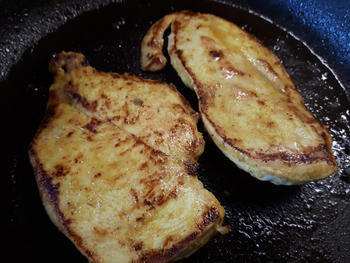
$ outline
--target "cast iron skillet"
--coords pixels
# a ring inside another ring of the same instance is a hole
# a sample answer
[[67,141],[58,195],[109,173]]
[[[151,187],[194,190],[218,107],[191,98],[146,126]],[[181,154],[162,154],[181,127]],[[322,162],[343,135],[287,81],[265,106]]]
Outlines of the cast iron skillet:
[[[333,147],[339,166],[339,172],[328,179],[299,186],[284,187],[258,181],[239,169],[220,152],[205,133],[206,146],[205,151],[199,161],[200,165],[198,175],[206,187],[214,193],[226,209],[225,223],[231,225],[232,231],[226,235],[218,235],[196,253],[181,262],[348,262],[350,255],[350,179],[349,122],[350,116],[349,87],[339,82],[329,67],[304,44],[290,33],[264,18],[258,13],[249,12],[247,8],[264,9],[260,4],[254,1],[243,2],[221,1],[154,1],[133,0],[112,4],[108,1],[38,1],[29,4],[24,1],[1,1],[10,5],[8,11],[0,11],[9,18],[0,17],[2,28],[19,34],[5,34],[0,43],[0,54],[4,59],[0,62],[1,76],[1,108],[4,137],[4,145],[2,149],[6,154],[3,165],[4,171],[2,188],[6,195],[4,215],[7,220],[3,228],[6,245],[2,258],[2,262],[85,262],[85,258],[75,249],[74,245],[57,230],[50,221],[42,206],[28,159],[26,149],[38,126],[43,115],[52,78],[47,72],[47,66],[52,55],[63,50],[79,51],[85,54],[91,65],[103,71],[128,72],[144,77],[173,83],[198,111],[196,96],[184,86],[175,72],[170,66],[158,73],[148,73],[140,71],[139,60],[141,39],[150,25],[165,14],[182,9],[212,13],[232,21],[259,38],[264,44],[272,49],[282,61],[304,98],[307,106],[324,124],[329,125],[334,141]],[[332,54],[310,40],[316,49],[321,50],[341,79],[347,83],[349,64],[330,61]],[[315,33],[307,31],[291,16],[277,21],[295,21],[289,25],[295,34],[304,34],[306,39]],[[340,59],[344,45],[340,46],[332,56]],[[289,1],[276,1],[282,6]],[[264,10],[270,16],[273,12],[269,9]],[[327,46],[330,50],[336,46]],[[201,123],[198,128],[203,131]]]

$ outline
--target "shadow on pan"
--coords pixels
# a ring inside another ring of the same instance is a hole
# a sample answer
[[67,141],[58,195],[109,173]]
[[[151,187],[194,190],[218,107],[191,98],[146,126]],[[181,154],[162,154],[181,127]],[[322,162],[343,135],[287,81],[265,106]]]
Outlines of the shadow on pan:
[[91,65],[102,71],[129,72],[144,77],[173,83],[198,111],[195,94],[186,88],[170,65],[158,73],[147,73],[140,70],[139,61],[141,39],[151,24],[167,13],[184,9],[212,13],[232,21],[256,36],[281,59],[312,112],[325,124],[330,126],[330,131],[334,139],[333,148],[339,164],[339,172],[328,179],[299,186],[285,187],[258,181],[239,169],[220,152],[205,133],[206,149],[200,159],[199,177],[207,188],[215,194],[227,211],[225,222],[233,227],[229,234],[215,237],[204,247],[183,262],[346,262],[350,257],[350,146],[349,135],[350,103],[342,87],[329,69],[300,41],[287,32],[257,15],[236,7],[211,1],[194,2],[182,1],[130,1],[121,4],[115,3],[101,9],[85,13],[66,23],[42,39],[31,49],[26,51],[1,84],[8,94],[4,105],[10,109],[8,132],[4,149],[8,152],[5,160],[6,182],[3,187],[8,198],[6,213],[9,220],[4,228],[8,240],[5,256],[8,262],[67,262],[85,262],[86,260],[62,234],[51,223],[42,206],[26,151],[27,146],[37,129],[45,109],[51,77],[47,71],[47,65],[52,55],[63,50],[82,52],[88,59]]

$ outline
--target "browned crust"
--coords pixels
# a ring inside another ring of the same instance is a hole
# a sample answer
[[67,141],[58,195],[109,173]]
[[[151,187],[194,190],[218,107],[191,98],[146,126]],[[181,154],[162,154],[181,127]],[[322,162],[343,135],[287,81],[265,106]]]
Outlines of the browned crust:
[[85,128],[91,132],[95,134],[97,133],[97,128],[102,122],[99,120],[95,118],[92,118],[90,122],[82,127]]
[[190,248],[193,242],[194,241],[199,238],[199,237],[209,225],[209,224],[213,223],[219,219],[220,215],[219,211],[214,207],[212,207],[202,215],[202,219],[201,223],[197,225],[198,230],[193,232],[186,237],[182,240],[175,244],[170,248],[166,249],[154,250],[146,251],[142,252],[138,260],[132,263],[154,263],[167,262],[173,259],[186,250]]
[[[38,187],[41,191],[42,199],[48,201],[44,201],[44,204],[48,205],[54,209],[55,216],[58,221],[60,229],[70,238],[84,255],[93,260],[95,257],[94,253],[84,246],[82,238],[77,234],[70,228],[71,221],[65,217],[59,206],[59,190],[60,184],[52,184],[52,178],[49,177],[43,167],[43,163],[40,163],[39,159],[34,149],[36,137],[29,146],[28,152],[34,172],[36,180]],[[42,196],[45,195],[46,197]]]
[[[57,107],[62,101],[58,90],[51,90],[49,103],[43,120],[37,132],[28,149],[29,156],[33,167],[37,183],[41,193],[43,202],[46,207],[52,208],[53,213],[49,215],[54,217],[54,219],[61,231],[67,235],[75,244],[80,251],[92,261],[98,262],[98,255],[96,255],[84,245],[83,239],[73,229],[71,220],[66,218],[59,205],[60,184],[53,184],[53,178],[65,176],[67,172],[63,166],[59,165],[55,167],[56,172],[48,174],[40,160],[35,148],[39,137],[43,130],[48,127],[53,120],[59,117],[60,112]],[[168,259],[176,257],[180,253],[189,248],[192,243],[204,232],[206,227],[220,218],[220,214],[217,208],[213,207],[203,215],[203,220],[198,226],[198,230],[189,235],[179,242],[168,249],[147,251],[143,252],[143,243],[136,243],[132,245],[133,250],[141,254],[141,259],[136,262],[163,262]],[[144,196],[140,196],[133,188],[130,192],[136,206],[144,205],[151,210],[163,204],[169,200],[177,198],[178,190],[176,187],[168,193],[154,196],[152,190],[160,181],[153,178],[149,178],[150,191]],[[58,57],[69,62],[63,62],[56,58],[50,64],[51,72],[55,74],[60,74],[63,66],[67,68],[63,70],[72,70],[72,67],[80,67],[73,59],[78,57],[85,67],[86,62],[78,55],[59,55]],[[78,103],[92,111],[96,111],[97,103],[92,103],[78,93],[74,93],[74,88],[71,89],[66,87],[65,92]],[[148,149],[152,149],[150,159],[155,162],[164,163],[163,157],[168,156],[160,151],[154,149],[146,144],[137,137],[131,134],[136,141],[134,146],[141,143],[145,145]],[[97,134],[99,125],[103,122],[92,117],[90,121],[82,127],[92,133]],[[195,118],[198,118],[198,114],[191,107],[184,97],[178,92],[174,86],[170,84],[168,87],[176,91],[180,96],[183,101],[187,111]],[[197,167],[198,165],[195,161],[190,160],[184,163],[189,175],[196,176]],[[114,76],[127,79],[134,78],[135,81],[142,81],[138,77],[127,74],[124,75],[114,74]],[[99,235],[103,235],[103,230],[94,227],[94,231]],[[145,79],[145,82],[160,84],[166,84],[156,81]],[[136,218],[136,222],[143,222],[143,217]],[[101,176],[101,172],[94,175],[95,180]],[[68,131],[66,136],[70,137],[74,131]],[[115,144],[118,148],[122,141]],[[78,163],[78,157],[73,161]],[[73,85],[71,81],[66,85]],[[184,179],[179,177],[179,185],[180,181]],[[143,164],[139,169],[144,169]],[[101,72],[101,74],[110,74]],[[141,105],[141,102],[135,102]],[[65,63],[69,64],[67,67]]]
[[61,52],[58,54],[54,55],[49,64],[49,65],[48,69],[51,74],[56,75],[58,74],[61,69],[65,72],[69,72],[75,68],[88,66],[89,64],[85,56],[80,55],[82,54],[71,52]]
[[[37,143],[38,136],[42,133],[43,130],[47,128],[49,124],[53,119],[58,117],[57,109],[58,105],[56,101],[58,98],[56,91],[50,91],[50,100],[48,105],[43,119],[37,131],[35,136],[31,142],[28,147],[28,153],[30,160],[32,166],[34,171],[35,177],[38,187],[40,190],[41,197],[44,202],[45,206],[49,206],[53,208],[57,222],[61,230],[72,240],[82,253],[91,259],[96,258],[92,251],[83,246],[83,242],[81,237],[73,231],[70,227],[71,222],[68,218],[67,220],[59,207],[59,184],[53,184],[52,181],[53,178],[49,177],[43,167],[35,150],[35,146]],[[53,176],[61,176],[60,167],[56,167],[57,173]]]
[[184,162],[186,169],[186,170],[188,174],[193,176],[197,176],[198,165],[199,167],[198,163],[188,159],[189,160],[185,160]]
[[[269,64],[266,60],[262,59],[258,59],[257,61],[264,67],[268,70],[268,72],[272,73],[277,79],[280,76],[276,73],[278,72],[275,72],[270,64],[270,62]],[[257,42],[256,39],[255,42]]]
[[[176,88],[173,84],[166,83],[155,80],[141,78],[134,75],[128,73],[124,74],[102,72],[89,67],[95,72],[93,73],[101,76],[105,76],[112,77],[117,79],[121,79],[128,82],[133,81],[133,82],[167,86],[170,89],[178,95],[183,105],[179,104],[174,105],[181,108],[185,114],[190,114],[194,121],[198,121],[200,115],[195,111],[193,110],[189,102],[185,98]],[[69,80],[64,87],[64,91],[72,101],[73,100],[76,104],[80,105],[87,110],[91,112],[96,112],[99,106],[99,104],[97,100],[90,101],[79,93],[72,80]],[[55,65],[57,73],[61,70],[57,66],[64,67],[66,65],[70,65],[69,68],[79,67],[79,63],[73,61],[77,59],[80,61],[84,61],[83,54],[68,55],[72,52],[66,53],[65,51],[64,55],[59,54],[54,60],[55,62],[50,64]],[[200,144],[203,144],[201,140],[194,136],[195,140],[185,149],[189,152],[195,155],[192,156],[196,159],[199,152],[197,150]],[[132,118],[128,116],[128,111],[126,108],[126,118],[124,119],[124,123],[129,124],[133,124],[137,121],[139,117],[138,115]],[[93,133],[96,133],[94,127],[97,124],[95,119],[95,122],[87,125],[83,128],[86,128]],[[140,107],[143,103],[143,102],[139,100],[134,100],[133,103],[137,103]],[[196,134],[195,126],[191,125],[188,126],[192,128],[192,134]],[[106,100],[105,96],[102,94],[101,98]],[[108,100],[105,105],[108,109]],[[127,106],[127,101],[124,105]]]
[[79,104],[81,104],[83,107],[92,112],[96,111],[98,102],[96,101],[89,102],[86,98],[82,96],[78,93],[71,90],[67,90],[67,94],[75,101]]
[[150,61],[145,69],[145,70],[149,70],[151,68],[156,66],[157,65],[162,65],[166,62],[163,57],[160,57],[159,54],[147,54],[146,58]]
[[[43,126],[41,128],[29,146],[28,151],[33,168],[36,180],[45,205],[53,208],[55,218],[61,231],[67,235],[75,244],[80,251],[91,260],[98,262],[93,252],[84,246],[82,238],[70,227],[71,220],[65,218],[64,214],[61,210],[59,204],[60,185],[52,183],[53,178],[62,176],[64,168],[57,166],[56,171],[51,177],[48,175],[39,159],[35,150],[36,141],[42,130]],[[170,200],[177,198],[177,186],[167,194],[160,194],[154,197],[154,188],[158,185],[161,178],[159,176],[147,178],[147,181],[139,182],[146,185],[149,190],[144,196],[139,196],[135,190],[131,188],[130,193],[135,203],[136,207],[144,206],[151,210],[153,210]],[[142,246],[140,243],[133,245],[133,249],[141,253],[143,258],[136,262],[164,262],[161,260],[176,256],[178,252],[186,248],[187,245],[201,233],[197,232],[190,237],[187,238],[175,245],[171,249],[163,250],[154,250],[146,252],[142,252]],[[152,149],[150,159],[155,162],[163,163],[163,158],[167,155],[158,150],[153,149],[138,139],[135,144],[142,144],[147,148]],[[212,211],[206,218],[206,220],[201,225],[200,229],[209,224],[211,220],[215,221],[219,214],[214,218]],[[96,120],[92,119],[92,121],[85,125],[85,128],[94,130],[90,132],[96,133],[95,126]],[[49,123],[52,119],[56,118],[55,113],[56,113],[53,109],[53,113],[48,114],[44,120],[45,123]],[[191,172],[196,174],[196,163],[192,161],[191,164]],[[143,218],[142,217],[137,219],[138,222],[142,222]],[[96,174],[95,178],[101,177],[101,174]],[[88,128],[89,125],[93,125],[93,128]],[[98,124],[101,122],[97,120]]]
[[[176,54],[183,67],[190,76],[194,84],[198,96],[200,112],[202,113],[209,122],[215,131],[223,140],[226,143],[239,152],[251,158],[261,162],[268,162],[281,160],[281,161],[299,164],[308,164],[321,161],[324,161],[335,168],[337,165],[336,161],[331,151],[332,140],[328,132],[322,132],[322,136],[325,142],[315,147],[311,147],[307,153],[299,154],[293,154],[289,152],[280,152],[271,154],[269,153],[259,153],[253,154],[236,146],[233,140],[227,137],[227,135],[212,121],[207,113],[209,97],[207,95],[199,80],[195,76],[195,75],[187,65],[185,58],[183,56],[183,52],[177,48],[177,35],[180,28],[180,22],[176,20],[172,23],[173,37],[174,42],[172,51]],[[316,117],[312,120],[318,123],[322,128],[326,129]],[[261,45],[260,41],[251,35],[251,39]],[[303,104],[306,110],[313,116],[310,110]],[[298,92],[299,92],[295,87],[293,88]]]
[[[64,214],[61,210],[59,204],[59,192],[60,184],[53,184],[52,181],[55,176],[61,176],[61,173],[57,174],[52,174],[53,177],[50,177],[45,170],[40,162],[35,149],[36,140],[40,133],[39,131],[29,147],[28,151],[33,168],[37,183],[45,205],[48,205],[53,208],[54,214],[58,222],[60,230],[64,232],[75,244],[83,254],[91,260],[96,260],[96,257],[93,252],[84,246],[82,238],[70,228],[71,220],[65,218]],[[198,231],[193,232],[182,240],[175,244],[170,248],[166,249],[145,251],[142,250],[143,245],[139,243],[134,244],[132,247],[135,251],[140,252],[140,258],[136,261],[132,262],[166,262],[177,256],[185,250],[190,248],[192,243],[203,233],[208,225],[218,220],[220,215],[216,207],[213,207],[203,214],[201,223],[197,225]],[[143,201],[140,201],[140,197],[134,189],[129,190],[137,207],[143,205],[152,210],[168,201],[177,197],[177,190],[176,188],[167,195],[161,195],[156,198],[153,197],[152,190],[159,182],[159,178],[146,182],[142,182],[148,184],[150,191],[144,196]],[[187,170],[189,174],[195,176],[197,168],[197,163],[189,160],[186,164]],[[155,157],[154,162],[162,161],[161,157],[165,155],[162,151],[152,150],[152,154]],[[45,119],[46,124],[56,117],[55,114],[49,114]],[[137,222],[142,222],[143,218],[137,218]],[[101,176],[101,174],[95,174],[96,178]],[[142,141],[138,141],[136,143],[143,143]],[[93,229],[96,231],[101,231],[97,229]],[[148,147],[146,143],[144,147]],[[61,170],[59,166],[57,170]],[[159,161],[157,158],[159,156]]]

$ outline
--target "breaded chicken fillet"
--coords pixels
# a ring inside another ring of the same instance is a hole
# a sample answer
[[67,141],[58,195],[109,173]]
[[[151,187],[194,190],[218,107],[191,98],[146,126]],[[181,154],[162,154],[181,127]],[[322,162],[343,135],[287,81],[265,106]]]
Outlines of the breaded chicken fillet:
[[100,72],[90,66],[82,54],[70,52],[63,52],[51,61],[49,69],[55,76],[50,92],[46,115],[29,148],[30,161],[33,167],[43,203],[51,219],[55,224],[91,262],[99,263],[126,262],[169,262],[188,256],[202,246],[218,231],[225,229],[221,226],[224,215],[224,210],[215,197],[203,187],[196,175],[196,160],[203,150],[204,141],[196,126],[198,116],[180,94],[170,85],[133,76]]
[[162,69],[166,63],[166,59],[162,53],[164,31],[171,25],[168,47],[171,63],[186,86],[194,90],[197,94],[200,111],[205,127],[220,150],[239,167],[258,179],[270,181],[276,184],[298,184],[324,178],[334,173],[338,168],[331,150],[332,140],[327,128],[319,122],[305,106],[303,99],[278,58],[257,39],[230,22],[213,15],[183,11],[170,14],[162,18],[151,27],[143,39],[141,54],[141,65],[144,70],[155,71]]

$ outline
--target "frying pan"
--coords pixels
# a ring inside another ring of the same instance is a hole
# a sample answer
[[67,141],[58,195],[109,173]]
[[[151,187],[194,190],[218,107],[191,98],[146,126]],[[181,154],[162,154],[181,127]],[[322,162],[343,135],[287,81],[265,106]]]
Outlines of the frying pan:
[[[122,1],[100,0],[46,1],[0,0],[0,62],[1,108],[3,143],[2,167],[3,171],[2,190],[5,194],[5,206],[2,210],[5,221],[2,231],[6,245],[1,256],[3,262],[87,262],[71,242],[59,232],[50,221],[42,206],[26,151],[43,115],[52,78],[47,72],[47,66],[52,55],[62,50],[83,52],[92,66],[104,71],[129,72],[144,77],[174,83],[182,94],[188,99],[194,108],[198,110],[195,95],[183,85],[176,73],[170,66],[158,73],[148,73],[140,71],[139,60],[141,39],[150,25],[165,14],[182,9],[212,13],[232,21],[256,36],[280,58],[303,96],[306,104],[318,119],[329,127],[334,140],[333,147],[339,166],[339,171],[328,179],[299,186],[277,186],[254,179],[239,169],[222,154],[204,132],[206,148],[199,161],[198,176],[205,186],[216,195],[226,210],[225,224],[232,226],[231,233],[216,236],[205,246],[183,262],[350,262],[350,142],[349,138],[350,102],[350,29],[350,4],[346,1],[301,1],[297,0],[281,1],[232,1],[136,0]],[[198,129],[204,131],[201,122]]]

